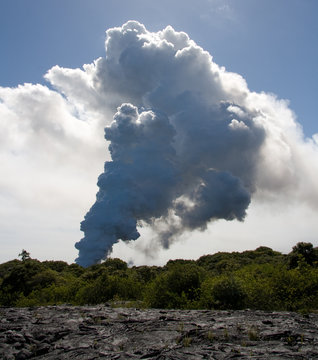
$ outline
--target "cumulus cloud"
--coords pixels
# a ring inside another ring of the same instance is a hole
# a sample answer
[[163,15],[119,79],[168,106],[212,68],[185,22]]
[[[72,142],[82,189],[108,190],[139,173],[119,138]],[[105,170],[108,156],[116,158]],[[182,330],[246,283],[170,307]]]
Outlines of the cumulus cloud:
[[[163,113],[175,133],[173,139],[166,138],[168,148],[174,149],[167,154],[161,150],[162,158],[158,162],[156,150],[141,151],[138,143],[140,136],[128,120],[124,126],[117,123],[121,116],[123,108],[115,115],[112,127],[106,128],[106,139],[111,142],[110,147],[113,161],[105,164],[105,171],[99,180],[100,191],[95,204],[81,225],[86,237],[76,245],[80,251],[79,262],[86,265],[104,258],[119,239],[134,240],[139,236],[136,226],[139,220],[152,224],[160,221],[166,225],[164,231],[157,228],[160,240],[165,247],[173,237],[186,229],[205,229],[210,221],[218,218],[243,220],[252,196],[256,191],[262,195],[272,195],[278,192],[297,193],[300,198],[305,198],[309,182],[304,186],[305,177],[296,173],[301,169],[301,163],[297,164],[295,157],[299,146],[303,149],[307,146],[302,139],[301,131],[286,103],[278,100],[272,95],[251,93],[242,77],[227,71],[213,62],[211,55],[198,46],[184,33],[176,32],[170,26],[156,33],[150,33],[139,23],[131,21],[121,27],[108,30],[106,42],[106,58],[98,59],[90,70],[94,86],[108,102],[108,107],[115,107],[127,102],[134,105],[123,105],[125,109],[130,107],[151,109],[155,118]],[[144,175],[148,180],[160,173],[169,175],[170,182],[160,183],[162,201],[158,202],[157,185],[147,190],[147,198],[143,193],[140,178],[134,171],[144,166]],[[122,192],[125,196],[116,198],[123,214],[118,216],[123,224],[119,226],[107,215],[107,210],[112,208],[107,193]],[[119,144],[113,142],[112,129],[114,125],[129,134],[129,140],[125,136]],[[102,183],[100,179],[117,176],[118,181]],[[87,226],[99,234],[93,236],[87,235]],[[95,255],[91,258],[88,254],[90,242]],[[131,224],[131,229],[123,234],[124,224]],[[129,177],[130,181],[122,183],[122,177]],[[128,151],[131,158],[120,157]],[[316,195],[311,198],[312,205],[316,204]],[[142,126],[142,122],[137,119],[135,125]],[[157,203],[152,212],[149,206]],[[155,164],[149,170],[147,163]],[[155,145],[155,139],[148,139]],[[129,141],[135,144],[132,148]],[[167,167],[162,166],[166,161]]]
[[78,229],[79,220],[87,207],[87,203],[95,199],[90,193],[98,173],[102,170],[102,164],[105,158],[105,148],[102,134],[103,128],[98,126],[98,121],[91,118],[89,123],[80,119],[73,105],[57,92],[41,85],[24,84],[14,88],[0,88],[0,119],[1,123],[0,146],[1,175],[0,180],[0,223],[3,260],[16,256],[22,248],[28,248],[32,256],[46,258],[53,254],[59,259],[66,255],[70,262],[76,253],[72,254],[73,243],[80,234],[71,229]]
[[[130,21],[120,27],[109,29],[106,34],[106,56],[80,69],[67,69],[56,66],[49,70],[45,76],[55,90],[39,85],[26,84],[15,89],[0,88],[0,107],[3,129],[1,145],[7,173],[15,176],[18,168],[32,169],[37,176],[26,175],[25,180],[34,192],[43,186],[43,194],[54,188],[56,198],[81,199],[87,205],[93,189],[92,181],[106,159],[104,171],[98,179],[98,190],[96,201],[86,215],[81,225],[85,237],[75,245],[79,251],[78,262],[86,266],[104,259],[119,240],[134,240],[139,237],[142,226],[152,227],[156,233],[157,244],[167,248],[185,230],[205,230],[211,222],[219,219],[243,221],[246,217],[250,203],[282,199],[289,202],[305,203],[317,211],[318,199],[318,150],[316,135],[311,139],[304,139],[301,128],[286,101],[280,100],[271,94],[251,92],[243,78],[214,63],[211,55],[200,47],[183,32],[177,32],[170,26],[159,32],[149,32],[141,23]],[[19,198],[27,195],[21,180],[13,179],[9,181],[2,179],[1,186],[3,195],[11,187],[11,195]],[[79,195],[78,189],[71,189],[72,185],[82,183],[86,195]],[[107,145],[103,138],[103,126],[110,151],[106,154]],[[58,186],[50,185],[50,178],[58,179]],[[61,184],[73,183],[66,187]]]

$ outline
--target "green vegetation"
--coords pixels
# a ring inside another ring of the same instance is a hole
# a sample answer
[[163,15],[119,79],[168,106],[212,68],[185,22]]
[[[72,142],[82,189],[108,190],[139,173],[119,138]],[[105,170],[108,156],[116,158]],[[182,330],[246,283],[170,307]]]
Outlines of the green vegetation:
[[[318,310],[318,249],[309,243],[298,243],[287,256],[266,247],[260,247],[254,251],[234,252],[230,253],[220,252],[213,255],[206,255],[196,260],[171,260],[164,267],[150,266],[129,267],[123,260],[110,258],[101,264],[85,268],[75,264],[70,265],[62,261],[40,261],[31,258],[29,253],[25,249],[19,255],[22,260],[13,260],[0,265],[0,306],[35,306],[67,303],[77,305],[111,302],[115,305],[162,308],[197,309],[241,309],[245,308],[265,310],[284,310],[305,312]],[[253,328],[250,336],[254,338],[256,333]]]

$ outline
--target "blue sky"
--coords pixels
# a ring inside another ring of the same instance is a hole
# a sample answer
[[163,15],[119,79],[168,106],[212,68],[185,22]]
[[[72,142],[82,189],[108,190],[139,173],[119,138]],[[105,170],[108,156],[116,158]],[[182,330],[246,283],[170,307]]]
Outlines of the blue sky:
[[[0,7],[0,157],[2,174],[0,178],[0,262],[15,258],[24,247],[35,257],[41,259],[61,259],[72,263],[77,255],[74,245],[83,235],[79,228],[84,216],[95,201],[97,176],[103,171],[104,161],[110,158],[104,136],[104,127],[111,123],[114,113],[113,100],[117,107],[126,100],[127,89],[120,89],[116,79],[97,77],[99,88],[93,84],[94,66],[82,67],[105,55],[105,30],[115,27],[120,27],[129,20],[136,20],[145,25],[152,39],[169,24],[177,31],[185,31],[192,40],[213,56],[213,61],[230,72],[240,74],[247,82],[250,93],[241,78],[214,68],[222,79],[222,85],[218,84],[211,95],[204,76],[192,77],[191,67],[178,78],[181,89],[184,84],[192,91],[202,90],[206,104],[224,90],[227,100],[235,105],[231,110],[239,119],[241,105],[252,118],[259,111],[261,120],[267,139],[257,161],[257,189],[244,222],[219,220],[210,224],[206,232],[195,230],[172,244],[169,250],[156,248],[154,257],[147,240],[154,235],[147,227],[142,230],[141,240],[127,244],[120,242],[114,247],[113,255],[138,264],[162,264],[171,258],[195,258],[207,253],[251,249],[264,245],[286,253],[299,241],[311,241],[317,247],[318,175],[318,118],[316,109],[318,101],[318,0],[195,0],[191,1],[163,0],[159,1],[139,0],[0,0]],[[234,119],[224,131],[244,128],[244,122]],[[202,71],[210,82],[211,73],[205,69],[206,59],[199,50],[198,61],[202,61]],[[163,84],[169,83],[168,75],[163,74]],[[113,92],[108,80],[118,87]],[[160,48],[164,60],[167,54]],[[278,99],[288,99],[288,105]],[[299,131],[298,124],[303,127],[303,134]],[[153,64],[144,63],[151,70]],[[278,100],[268,94],[275,94]],[[292,113],[296,114],[297,124]]]
[[137,0],[133,1],[125,0],[54,0],[3,0],[0,4],[0,39],[2,46],[0,62],[0,85],[5,86],[15,86],[24,82],[39,83],[45,82],[43,76],[49,68],[57,64],[64,67],[80,67],[85,63],[89,63],[100,56],[104,56],[104,31],[110,27],[119,26],[131,19],[140,21],[151,31],[157,31],[170,24],[177,30],[187,32],[191,38],[212,54],[216,63],[225,66],[227,70],[239,73],[246,79],[251,90],[273,92],[280,98],[289,99],[291,108],[295,111],[307,137],[318,131],[318,122],[316,108],[318,100],[318,47],[317,43],[318,25],[318,3],[314,0],[209,0],[187,1],[164,0],[158,1]]

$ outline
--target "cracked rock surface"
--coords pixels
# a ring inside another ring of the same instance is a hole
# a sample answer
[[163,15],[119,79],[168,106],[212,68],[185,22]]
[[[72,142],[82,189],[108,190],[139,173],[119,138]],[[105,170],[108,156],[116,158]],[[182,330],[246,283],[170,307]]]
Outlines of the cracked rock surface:
[[106,305],[94,306],[64,306],[58,306],[27,308],[0,308],[0,358],[5,360],[18,359],[117,359],[155,359],[159,360],[170,359],[230,359],[234,358],[249,359],[318,359],[318,314],[301,315],[296,313],[251,311],[170,310],[111,308]]

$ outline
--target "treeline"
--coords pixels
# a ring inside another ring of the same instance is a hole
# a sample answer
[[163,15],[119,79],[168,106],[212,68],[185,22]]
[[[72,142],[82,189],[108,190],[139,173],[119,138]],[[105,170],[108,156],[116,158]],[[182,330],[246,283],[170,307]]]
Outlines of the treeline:
[[287,256],[266,247],[260,247],[253,251],[235,252],[230,253],[220,252],[213,255],[205,255],[196,260],[171,260],[164,267],[150,266],[128,267],[126,261],[110,258],[101,264],[84,268],[76,264],[69,265],[62,261],[40,261],[30,258],[26,251],[21,253],[22,260],[13,260],[0,265],[0,306],[37,306],[69,303],[74,305],[97,304],[108,302],[123,303],[127,306],[190,309],[241,309],[245,308],[267,310],[309,311],[318,309],[318,248],[309,243],[298,243]]

